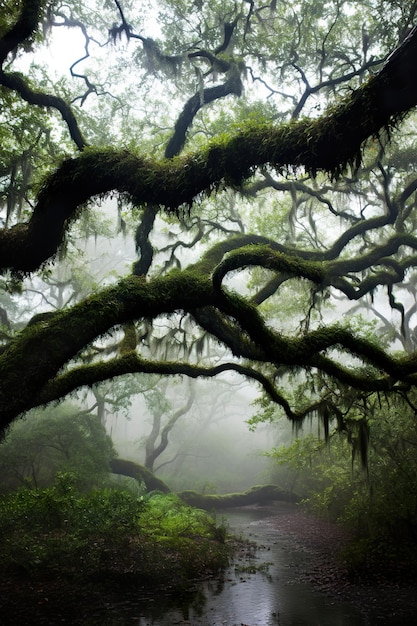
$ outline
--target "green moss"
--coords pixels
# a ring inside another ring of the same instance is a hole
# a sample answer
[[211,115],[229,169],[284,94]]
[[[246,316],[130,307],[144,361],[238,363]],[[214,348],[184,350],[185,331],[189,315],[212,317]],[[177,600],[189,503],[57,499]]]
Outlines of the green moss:
[[185,502],[196,507],[208,510],[245,506],[253,504],[263,504],[278,500],[294,502],[298,501],[298,496],[292,493],[282,489],[275,485],[262,485],[260,486],[255,486],[244,492],[240,493],[233,493],[221,495],[219,494],[203,494],[190,490],[176,494]]
[[231,252],[229,256],[216,268],[213,274],[213,284],[218,289],[224,276],[231,271],[249,266],[257,266],[272,270],[289,274],[302,278],[307,278],[316,283],[321,283],[326,276],[325,263],[307,261],[298,257],[273,250],[270,245],[262,245],[258,244],[239,248],[238,250]]
[[[381,115],[376,115],[378,106],[375,102],[375,89],[368,86],[359,90],[320,118],[295,120],[277,126],[261,121],[250,120],[237,128],[234,132],[220,134],[207,144],[200,152],[158,161],[145,158],[127,151],[110,148],[87,148],[76,158],[64,161],[56,173],[51,176],[43,188],[39,199],[46,207],[46,199],[66,187],[65,194],[70,188],[76,202],[83,202],[94,195],[117,189],[123,193],[127,193],[136,205],[150,203],[163,206],[170,210],[189,205],[198,194],[209,193],[220,185],[237,186],[254,173],[254,168],[268,163],[278,168],[289,167],[303,167],[312,173],[322,169],[334,176],[349,164],[357,165],[360,160],[360,149],[363,141],[389,122],[390,118],[382,122]],[[370,113],[363,118],[363,111],[368,109]],[[356,109],[359,115],[355,119]]]

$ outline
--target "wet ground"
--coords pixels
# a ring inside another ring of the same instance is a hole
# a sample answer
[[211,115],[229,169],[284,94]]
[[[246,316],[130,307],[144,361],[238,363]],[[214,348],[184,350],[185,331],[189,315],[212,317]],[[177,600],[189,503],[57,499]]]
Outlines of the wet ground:
[[[327,625],[343,626],[352,624],[356,626],[400,626],[417,624],[417,580],[391,580],[390,573],[379,572],[372,583],[356,584],[351,580],[340,556],[348,537],[347,533],[338,525],[324,522],[307,515],[295,506],[283,504],[270,509],[260,508],[256,514],[262,516],[260,520],[250,522],[245,531],[258,541],[265,539],[266,554],[262,546],[258,558],[267,558],[271,541],[275,548],[271,548],[279,562],[279,548],[285,550],[287,561],[284,570],[285,589],[282,599],[291,599],[294,591],[299,594],[300,602],[310,607],[310,614],[304,618],[295,604],[290,607],[286,606],[281,613],[281,621],[276,622],[284,626]],[[235,524],[239,526],[239,512]],[[324,604],[317,598],[318,593]]]
[[0,626],[10,626],[75,624],[109,626],[125,625],[146,626],[398,626],[417,624],[417,592],[413,583],[399,585],[382,580],[373,585],[352,585],[337,556],[347,537],[339,527],[316,520],[304,514],[294,505],[278,504],[273,507],[251,507],[225,513],[231,529],[249,540],[249,544],[240,544],[235,560],[223,574],[204,582],[192,584],[190,589],[174,596],[167,587],[156,592],[126,587],[103,590],[63,586],[59,580],[38,582],[20,580],[12,585],[6,580],[0,586]]

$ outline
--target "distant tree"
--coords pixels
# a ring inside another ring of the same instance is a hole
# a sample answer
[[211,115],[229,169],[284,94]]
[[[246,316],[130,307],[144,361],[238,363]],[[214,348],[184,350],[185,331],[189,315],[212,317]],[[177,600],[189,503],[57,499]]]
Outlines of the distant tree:
[[[146,410],[142,410],[141,421],[147,425],[145,434],[136,441],[134,447],[130,446],[126,454],[126,441],[115,442],[122,455],[127,454],[129,458],[143,460],[144,465],[166,481],[172,489],[179,490],[190,488],[224,493],[238,489],[243,490],[264,479],[262,472],[267,464],[260,453],[261,439],[252,436],[245,422],[250,417],[252,409],[242,382],[237,376],[235,381],[230,376],[228,380],[214,380],[209,387],[202,381],[177,381],[174,385],[166,378],[160,378],[152,389],[144,392]],[[138,423],[137,410],[131,413],[132,421]],[[291,426],[287,423],[287,429],[291,433]],[[267,437],[263,436],[261,441],[267,441]]]
[[10,429],[5,439],[0,445],[0,489],[6,490],[24,486],[36,488],[48,486],[53,483],[57,472],[73,472],[80,488],[96,486],[108,477],[110,460],[116,455],[111,440],[95,414],[84,412],[74,405],[65,404],[43,410],[34,410],[23,419],[17,421]]
[[180,418],[187,414],[193,406],[194,394],[192,387],[188,387],[188,397],[184,398],[185,403],[174,411],[165,395],[167,384],[156,386],[145,394],[146,402],[152,417],[152,425],[151,430],[148,435],[144,437],[145,459],[144,466],[152,472],[155,470],[155,464],[158,459],[166,450],[169,444],[169,436]]

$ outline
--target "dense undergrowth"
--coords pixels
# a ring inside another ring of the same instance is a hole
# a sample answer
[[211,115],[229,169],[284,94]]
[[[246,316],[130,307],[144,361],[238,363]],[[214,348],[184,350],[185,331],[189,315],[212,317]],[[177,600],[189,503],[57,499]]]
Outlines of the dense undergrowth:
[[0,496],[0,540],[1,548],[0,571],[2,577],[22,577],[34,580],[46,577],[80,583],[92,582],[127,583],[144,586],[164,585],[172,589],[186,585],[190,580],[207,576],[227,565],[229,549],[225,543],[226,533],[224,525],[219,524],[206,512],[186,506],[174,494],[167,495],[156,492],[152,494],[137,494],[118,488],[102,488],[83,493],[77,489],[72,476],[68,474],[58,474],[54,485],[43,489],[21,489],[16,492]]

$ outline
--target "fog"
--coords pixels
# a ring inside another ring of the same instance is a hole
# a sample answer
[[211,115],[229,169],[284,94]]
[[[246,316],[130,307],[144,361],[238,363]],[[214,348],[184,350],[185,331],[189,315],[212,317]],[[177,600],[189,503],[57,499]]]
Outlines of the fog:
[[[192,489],[207,493],[224,493],[244,490],[256,484],[270,482],[270,462],[263,453],[277,443],[276,428],[270,425],[262,425],[252,432],[247,422],[255,412],[253,402],[257,394],[255,388],[243,382],[238,377],[228,376],[227,378],[195,381],[177,380],[170,381],[165,398],[168,404],[168,410],[160,416],[162,429],[174,412],[186,403],[191,393],[195,396],[190,410],[180,417],[169,434],[167,447],[155,461],[154,470],[173,490]],[[120,457],[144,464],[146,438],[150,435],[155,418],[146,401],[146,395],[136,396],[126,416],[115,413],[106,415],[106,426]],[[155,445],[161,440],[159,435]],[[291,431],[289,423],[286,428]]]

